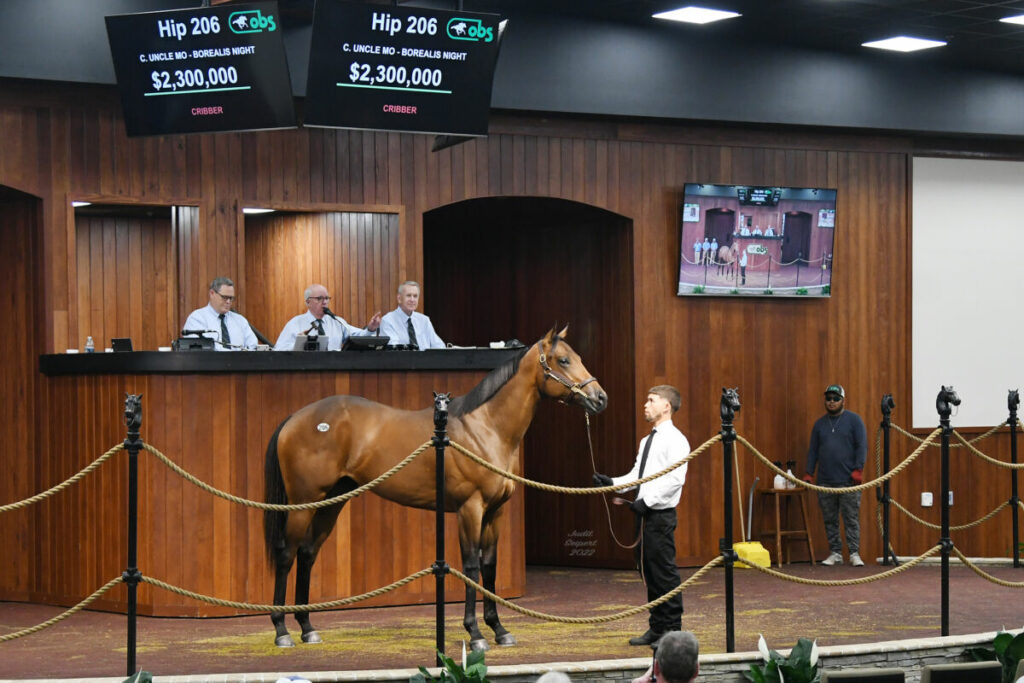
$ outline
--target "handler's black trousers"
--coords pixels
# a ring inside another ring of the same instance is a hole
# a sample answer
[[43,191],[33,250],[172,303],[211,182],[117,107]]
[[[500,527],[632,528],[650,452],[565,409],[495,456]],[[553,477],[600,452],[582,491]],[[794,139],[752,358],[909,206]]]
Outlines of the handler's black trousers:
[[[634,550],[636,562],[641,571],[647,586],[647,602],[653,601],[678,586],[681,582],[675,559],[676,555],[674,539],[674,533],[677,523],[676,508],[660,510],[650,510],[642,517],[636,516],[636,528],[642,527],[643,535],[641,541]],[[656,633],[662,633],[673,630],[681,630],[681,616],[683,612],[682,593],[650,610],[649,627]]]

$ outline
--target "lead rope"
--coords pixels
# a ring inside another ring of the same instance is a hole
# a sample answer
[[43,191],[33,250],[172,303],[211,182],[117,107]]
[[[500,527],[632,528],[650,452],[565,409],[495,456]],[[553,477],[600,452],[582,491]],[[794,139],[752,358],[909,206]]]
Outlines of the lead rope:
[[[641,542],[643,535],[643,520],[641,520],[641,527],[640,532],[635,540],[630,545],[625,545],[618,539],[613,527],[608,499],[605,493],[601,497],[605,507],[609,530],[614,541],[618,546],[624,549],[633,549]],[[597,473],[596,463],[592,441],[590,425],[589,413],[584,411],[587,438],[590,457],[594,473]],[[642,565],[641,567],[641,576],[642,574]]]

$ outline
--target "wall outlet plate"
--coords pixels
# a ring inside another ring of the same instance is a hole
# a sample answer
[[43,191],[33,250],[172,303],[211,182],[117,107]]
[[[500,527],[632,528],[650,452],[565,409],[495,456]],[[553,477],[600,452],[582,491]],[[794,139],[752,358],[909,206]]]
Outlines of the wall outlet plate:
[[954,498],[952,489],[948,492],[948,504],[949,506],[953,506],[954,502]]
[[931,507],[933,504],[933,496],[932,492],[921,492],[921,507]]

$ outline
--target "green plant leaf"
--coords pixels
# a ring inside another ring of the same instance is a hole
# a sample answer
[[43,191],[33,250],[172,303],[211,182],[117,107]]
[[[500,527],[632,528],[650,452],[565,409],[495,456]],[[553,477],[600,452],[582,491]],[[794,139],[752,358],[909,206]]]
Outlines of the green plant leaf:
[[997,656],[994,650],[990,648],[980,647],[973,647],[971,648],[967,648],[964,652],[965,655],[971,657],[975,661],[997,661]]
[[994,637],[993,644],[994,650],[997,655],[1002,655],[1006,650],[1013,639],[1013,635],[1006,632],[1000,632]]
[[749,664],[750,670],[749,672],[743,672],[743,676],[748,680],[754,683],[766,683],[765,675],[762,670],[762,667],[756,664]]

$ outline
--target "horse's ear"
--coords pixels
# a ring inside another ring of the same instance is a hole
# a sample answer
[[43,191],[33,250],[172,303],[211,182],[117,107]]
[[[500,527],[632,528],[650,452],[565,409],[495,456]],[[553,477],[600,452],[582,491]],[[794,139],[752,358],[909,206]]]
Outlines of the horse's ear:
[[552,326],[546,333],[543,338],[543,341],[551,343],[554,339],[558,325],[556,321]]
[[566,324],[558,334],[558,336],[564,339],[567,335],[567,332],[569,328],[569,324]]

